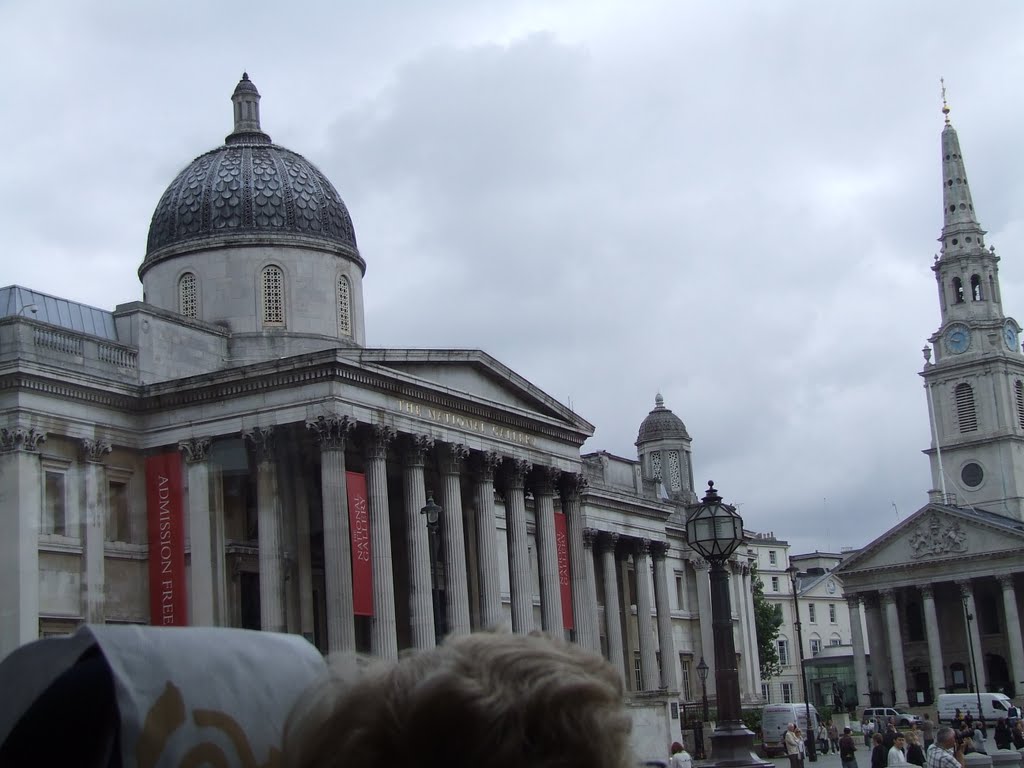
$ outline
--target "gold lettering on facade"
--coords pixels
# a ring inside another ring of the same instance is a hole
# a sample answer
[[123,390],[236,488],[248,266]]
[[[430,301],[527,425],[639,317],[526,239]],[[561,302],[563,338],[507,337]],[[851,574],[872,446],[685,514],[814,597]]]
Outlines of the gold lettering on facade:
[[528,446],[536,446],[536,437],[527,433],[488,423],[484,420],[400,399],[397,402],[398,411],[403,414],[414,416],[442,425],[455,428],[460,430],[493,437],[500,440]]

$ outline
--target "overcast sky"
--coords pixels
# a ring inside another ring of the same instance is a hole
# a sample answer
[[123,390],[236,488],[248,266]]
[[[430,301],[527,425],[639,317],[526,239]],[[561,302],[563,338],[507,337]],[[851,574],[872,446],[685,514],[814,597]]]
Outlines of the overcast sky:
[[0,144],[6,151],[0,186],[1,284],[17,284],[106,308],[142,298],[138,278],[150,217],[164,188],[191,158],[219,144],[231,128],[230,94],[244,68],[262,92],[262,123],[275,141],[307,156],[333,181],[352,213],[367,272],[364,284],[369,346],[480,347],[597,425],[585,448],[633,457],[637,429],[659,390],[691,432],[698,488],[713,478],[727,500],[739,504],[747,526],[790,540],[796,551],[861,546],[927,502],[929,431],[919,350],[940,321],[931,264],[941,226],[939,77],[944,75],[978,214],[999,254],[1004,308],[1024,321],[1024,163],[1020,74],[1024,69],[1024,3],[1004,2],[544,2],[499,1],[163,3],[6,0],[0,3]]

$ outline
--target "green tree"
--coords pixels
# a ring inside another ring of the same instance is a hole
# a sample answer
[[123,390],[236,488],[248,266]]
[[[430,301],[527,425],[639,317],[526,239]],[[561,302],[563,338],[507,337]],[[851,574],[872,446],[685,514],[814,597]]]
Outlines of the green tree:
[[761,676],[763,681],[768,681],[781,674],[782,670],[778,653],[777,642],[780,627],[783,622],[780,606],[772,604],[765,598],[763,583],[754,565],[753,574],[753,600],[756,634]]

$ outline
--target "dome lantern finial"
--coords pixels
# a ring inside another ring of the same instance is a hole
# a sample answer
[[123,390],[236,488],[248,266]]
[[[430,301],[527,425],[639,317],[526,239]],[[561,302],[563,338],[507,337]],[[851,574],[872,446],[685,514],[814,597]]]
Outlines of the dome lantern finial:
[[664,408],[664,398],[660,392],[657,392],[655,399],[655,408]]
[[269,138],[261,131],[259,109],[260,95],[256,87],[249,78],[248,73],[244,72],[231,97],[233,104],[234,126],[233,132],[227,137],[227,142],[232,143],[240,139],[249,140],[257,139],[260,143],[269,143]]

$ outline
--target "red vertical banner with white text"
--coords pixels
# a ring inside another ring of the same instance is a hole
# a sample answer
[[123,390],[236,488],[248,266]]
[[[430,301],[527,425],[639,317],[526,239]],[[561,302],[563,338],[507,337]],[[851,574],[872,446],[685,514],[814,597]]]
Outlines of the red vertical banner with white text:
[[361,616],[373,616],[373,582],[366,479],[364,473],[346,472],[347,499],[349,512],[354,614]]
[[563,625],[564,629],[570,630],[574,629],[572,601],[572,591],[570,577],[570,567],[566,519],[562,512],[554,512],[554,522],[558,569]]
[[188,626],[184,555],[184,512],[181,456],[178,451],[146,457],[146,487],[149,557],[150,624],[162,626]]

